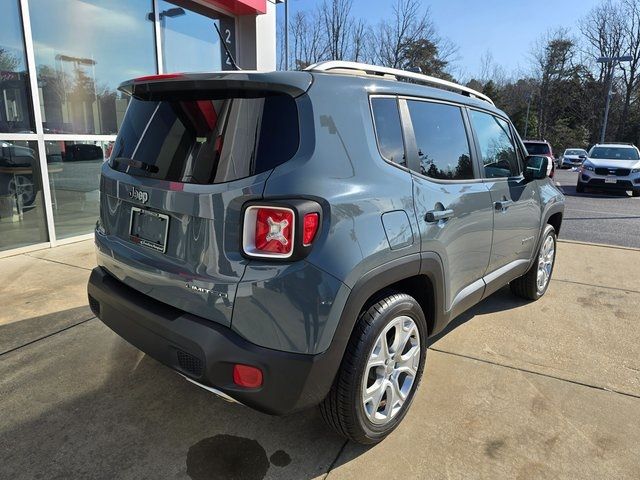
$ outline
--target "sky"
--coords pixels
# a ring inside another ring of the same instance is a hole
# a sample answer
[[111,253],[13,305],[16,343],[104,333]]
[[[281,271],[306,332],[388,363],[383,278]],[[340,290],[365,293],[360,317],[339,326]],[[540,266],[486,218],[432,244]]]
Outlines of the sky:
[[[440,36],[448,38],[459,47],[459,59],[456,63],[456,77],[470,78],[481,73],[481,58],[488,50],[492,54],[494,61],[505,69],[507,74],[528,69],[529,52],[536,39],[550,28],[566,27],[579,36],[578,20],[602,0],[538,0],[534,1],[516,0],[433,0],[422,2],[425,8],[430,7],[434,23]],[[353,14],[357,17],[365,19],[371,24],[376,24],[386,15],[391,15],[393,0],[353,0]],[[322,4],[322,0],[289,0],[289,10],[290,18],[296,11],[313,9],[317,4]],[[284,16],[284,6],[279,6],[278,16]]]

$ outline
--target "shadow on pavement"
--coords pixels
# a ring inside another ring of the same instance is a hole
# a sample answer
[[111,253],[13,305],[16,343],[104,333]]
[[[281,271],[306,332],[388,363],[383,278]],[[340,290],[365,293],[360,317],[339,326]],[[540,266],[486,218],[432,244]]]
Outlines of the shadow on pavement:
[[3,414],[0,418],[0,450],[4,453],[0,466],[0,478],[24,479],[43,478],[92,478],[117,479],[132,478],[253,479],[274,478],[311,479],[326,473],[346,442],[325,426],[317,408],[283,417],[267,416],[240,405],[228,403],[201,389],[132,347],[95,319],[64,332],[2,356],[0,364],[0,388]]
[[82,306],[61,311],[47,314],[13,322],[8,324],[0,325],[0,355],[39,339],[76,325],[94,317],[88,306]]
[[482,314],[488,314],[516,308],[526,305],[531,302],[517,297],[510,292],[510,287],[506,286],[491,295],[453,320],[438,334],[428,339],[428,346],[430,346],[449,333],[472,319],[477,315]]
[[[311,479],[323,475],[331,468],[351,461],[370,448],[351,445],[347,454],[341,455],[346,442],[325,426],[316,408],[282,417],[264,415],[240,405],[227,403],[190,383],[119,338],[95,318],[59,334],[2,356],[0,364],[0,390],[3,396],[3,414],[0,420],[0,447],[5,457],[0,466],[0,477],[16,479],[29,478],[189,478],[197,480],[226,479],[261,480],[265,478]],[[528,303],[511,295],[507,287],[499,291],[454,321],[442,332],[430,340],[430,344],[480,314],[515,308]]]

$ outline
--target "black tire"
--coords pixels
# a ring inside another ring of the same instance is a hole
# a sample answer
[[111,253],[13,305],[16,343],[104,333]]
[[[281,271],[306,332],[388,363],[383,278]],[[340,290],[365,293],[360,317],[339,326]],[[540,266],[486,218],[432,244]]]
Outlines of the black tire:
[[[538,251],[536,253],[535,259],[529,270],[522,276],[514,280],[510,284],[510,288],[513,294],[519,297],[530,300],[537,300],[542,297],[548,288],[555,264],[555,260],[557,248],[557,238],[553,226],[547,224],[544,230]],[[547,281],[543,288],[539,288],[537,281],[538,270],[540,253],[543,248],[548,237],[551,237],[553,242],[553,259]]]
[[640,190],[633,190],[632,192],[632,196],[635,197],[640,197]]
[[579,180],[576,185],[576,192],[579,193],[584,193],[585,189],[583,184],[582,184]]
[[[427,322],[420,306],[414,298],[404,293],[385,292],[382,298],[361,313],[350,339],[334,383],[328,395],[320,405],[320,410],[325,422],[339,434],[348,439],[361,444],[374,444],[380,442],[397,427],[404,417],[410,406],[421,378],[425,363],[426,353]],[[408,316],[415,324],[419,333],[420,357],[413,383],[404,403],[395,415],[384,425],[375,424],[367,417],[363,403],[362,383],[366,372],[368,375],[367,363],[379,337],[387,325],[400,316]]]

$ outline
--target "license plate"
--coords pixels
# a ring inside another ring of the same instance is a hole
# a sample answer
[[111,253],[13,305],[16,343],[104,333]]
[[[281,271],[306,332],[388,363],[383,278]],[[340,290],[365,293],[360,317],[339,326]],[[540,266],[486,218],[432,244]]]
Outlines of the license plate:
[[613,184],[617,183],[617,179],[615,178],[610,177],[606,177],[604,181],[606,183]]
[[166,249],[166,242],[169,223],[169,219],[168,215],[158,213],[136,207],[132,207],[131,211],[130,230],[130,239],[132,242],[160,252],[165,253]]

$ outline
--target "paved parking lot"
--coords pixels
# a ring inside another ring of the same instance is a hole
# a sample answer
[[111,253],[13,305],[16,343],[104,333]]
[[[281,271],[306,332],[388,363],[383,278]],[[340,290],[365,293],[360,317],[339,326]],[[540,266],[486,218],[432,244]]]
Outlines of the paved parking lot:
[[425,375],[410,413],[399,429],[380,445],[365,449],[345,442],[325,428],[316,409],[281,418],[267,416],[222,401],[193,385],[128,345],[92,316],[85,304],[84,286],[94,259],[90,241],[0,260],[0,400],[2,411],[0,418],[0,478],[14,479],[51,478],[181,478],[204,479],[320,478],[339,479],[362,478],[640,478],[640,327],[637,313],[640,308],[640,251],[561,243],[556,272],[548,294],[539,302],[527,304],[503,289],[456,321],[447,334],[435,339],[430,347]]
[[640,197],[633,198],[627,194],[621,193],[598,191],[593,190],[578,195],[575,189],[578,173],[571,170],[556,170],[555,181],[564,192],[566,197],[566,209],[560,238],[589,242],[640,248]]

